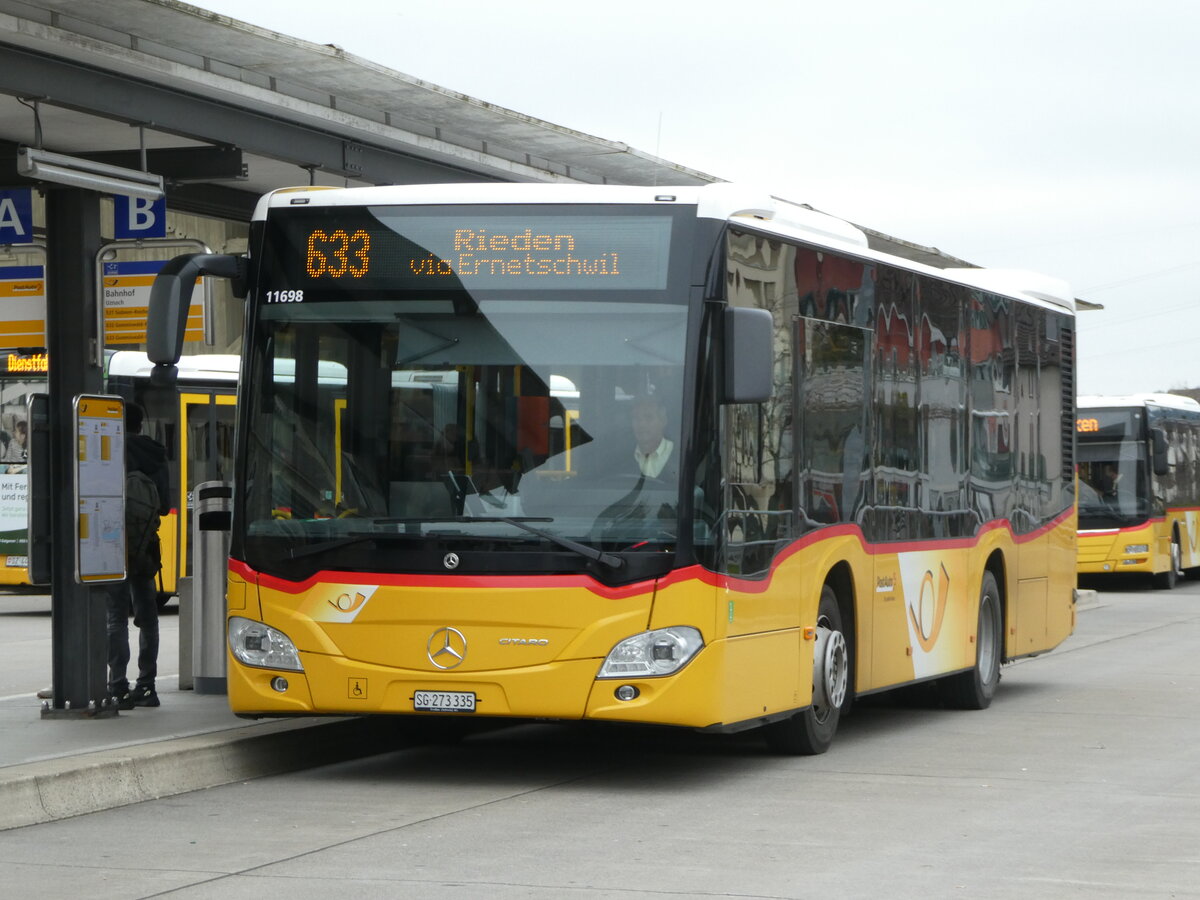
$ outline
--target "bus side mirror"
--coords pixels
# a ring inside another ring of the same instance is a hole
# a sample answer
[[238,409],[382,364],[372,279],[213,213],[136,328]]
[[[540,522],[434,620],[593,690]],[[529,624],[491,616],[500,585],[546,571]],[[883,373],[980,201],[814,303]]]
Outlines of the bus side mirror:
[[152,286],[147,317],[147,356],[156,368],[173,368],[181,356],[190,302],[196,279],[205,274],[234,280],[234,293],[244,296],[247,265],[246,258],[231,255],[194,253],[178,256],[168,261],[158,273]]
[[725,372],[724,403],[759,403],[768,400],[772,396],[773,372],[773,318],[768,310],[729,306],[725,311],[724,328],[724,366]]
[[1163,476],[1168,474],[1170,470],[1168,452],[1168,442],[1164,431],[1160,428],[1151,428],[1150,433],[1152,456],[1152,466],[1154,474],[1158,476]]

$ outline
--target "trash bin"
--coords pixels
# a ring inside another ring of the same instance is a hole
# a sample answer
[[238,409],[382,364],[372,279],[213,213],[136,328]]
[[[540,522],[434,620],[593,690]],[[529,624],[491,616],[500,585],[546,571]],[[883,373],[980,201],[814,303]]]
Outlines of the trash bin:
[[226,643],[226,591],[232,503],[232,484],[221,481],[199,483],[194,490],[192,558],[192,601],[193,615],[192,638],[193,688],[198,693],[220,694],[227,692]]

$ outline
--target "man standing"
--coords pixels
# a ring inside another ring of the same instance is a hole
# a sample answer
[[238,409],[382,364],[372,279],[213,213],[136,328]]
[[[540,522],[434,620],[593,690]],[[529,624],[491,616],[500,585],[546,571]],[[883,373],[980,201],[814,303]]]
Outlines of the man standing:
[[[155,689],[159,635],[156,577],[162,565],[157,531],[160,516],[169,510],[169,486],[165,447],[141,432],[144,411],[132,402],[126,404],[126,525],[127,581],[107,585],[108,688],[111,696],[117,697],[120,710],[137,706],[156,707],[161,704]],[[129,642],[128,617],[131,609],[139,634],[138,673],[136,684],[131,688],[126,677],[131,654]]]

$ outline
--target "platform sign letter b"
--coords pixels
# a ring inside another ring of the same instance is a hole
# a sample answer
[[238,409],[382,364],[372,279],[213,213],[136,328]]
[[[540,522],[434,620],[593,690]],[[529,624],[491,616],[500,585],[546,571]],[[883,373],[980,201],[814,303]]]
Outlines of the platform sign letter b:
[[153,200],[114,194],[114,236],[118,239],[166,238],[165,198]]

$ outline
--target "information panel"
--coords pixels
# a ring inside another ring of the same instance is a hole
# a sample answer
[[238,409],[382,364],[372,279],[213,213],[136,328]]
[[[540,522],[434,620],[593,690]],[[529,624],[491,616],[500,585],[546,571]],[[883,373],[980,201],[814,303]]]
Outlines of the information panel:
[[[200,241],[186,239],[111,241],[101,247],[96,259],[98,295],[102,303],[98,324],[105,346],[139,346],[145,344],[149,300],[155,276],[169,260],[183,253],[207,253],[210,249]],[[197,278],[188,309],[185,341],[211,341],[211,311],[210,284],[205,279]]]
[[45,324],[46,312],[46,288],[44,258],[44,250],[40,247],[19,248],[20,255],[36,261],[29,264],[0,266],[0,348],[40,348],[46,346]]
[[78,395],[74,402],[77,468],[76,476],[78,517],[77,526],[76,579],[81,583],[120,581],[125,578],[124,490],[125,474],[125,449],[124,400],[118,396]]
[[[102,279],[102,292],[106,345],[145,344],[146,325],[150,294],[155,276],[169,260],[161,259],[149,261],[103,262]],[[204,341],[204,293],[202,279],[197,278],[188,312],[185,341]]]

